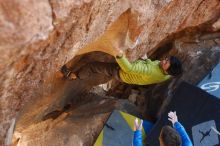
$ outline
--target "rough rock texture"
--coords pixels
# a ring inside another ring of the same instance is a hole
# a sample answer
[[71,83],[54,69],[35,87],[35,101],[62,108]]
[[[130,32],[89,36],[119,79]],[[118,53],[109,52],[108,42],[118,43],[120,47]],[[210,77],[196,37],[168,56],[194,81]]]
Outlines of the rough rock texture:
[[[74,58],[75,55],[96,41],[105,34],[106,31],[116,32],[110,29],[119,16],[129,8],[131,8],[132,12],[136,11],[138,15],[138,25],[142,30],[140,36],[141,44],[133,50],[128,50],[127,54],[131,60],[138,58],[147,52],[155,58],[161,57],[166,53],[175,54],[181,58],[184,62],[186,73],[180,78],[172,81],[169,85],[169,93],[165,90],[159,97],[164,94],[170,94],[176,83],[183,79],[195,83],[205,75],[219,59],[219,35],[214,35],[213,31],[218,32],[220,29],[219,25],[220,5],[220,0],[158,0],[154,1],[138,0],[136,1],[130,0],[50,0],[46,1],[40,0],[36,1],[30,0],[7,0],[9,1],[0,0],[0,76],[1,83],[0,88],[0,145],[4,145],[8,129],[14,118],[22,111],[17,120],[18,125],[16,132],[21,133],[14,137],[20,138],[18,145],[48,145],[54,137],[58,138],[51,145],[91,145],[103,124],[106,117],[105,114],[89,116],[87,116],[78,123],[91,121],[95,124],[87,129],[91,133],[95,135],[82,138],[86,131],[74,132],[70,132],[66,137],[62,134],[62,130],[71,128],[76,131],[85,124],[70,124],[71,118],[75,113],[73,108],[69,114],[65,115],[64,108],[69,102],[74,102],[73,106],[80,108],[81,105],[77,105],[77,100],[83,100],[87,98],[77,98],[81,92],[88,91],[94,85],[99,83],[89,82],[86,87],[84,82],[77,87],[68,87],[75,83],[68,81],[64,81],[56,76],[56,73],[62,65],[68,62],[74,62],[76,68],[76,63],[86,61],[99,60],[112,61],[112,57],[100,55],[87,59],[82,57]],[[40,137],[38,133],[30,134],[37,129],[37,125],[41,125],[40,130],[50,129],[46,137]],[[128,33],[124,32],[116,37],[114,41],[106,39],[106,43],[111,45],[121,40]],[[43,121],[44,117],[55,110],[62,114],[56,115],[54,121],[50,119]],[[151,87],[156,91],[167,88],[167,86],[155,86]],[[126,25],[133,21],[133,17],[128,17]],[[169,42],[177,49],[172,49],[166,46]],[[128,27],[128,31],[133,32],[132,27]],[[101,79],[100,82],[104,82],[109,79]],[[60,124],[55,124],[57,119],[58,123],[61,117]],[[56,128],[45,128],[50,125]],[[62,116],[68,116],[62,120]],[[69,95],[74,92],[74,96]],[[79,140],[79,143],[73,143]],[[210,36],[206,36],[208,32]],[[130,34],[132,38],[134,34]]]
[[28,45],[32,43],[40,40],[44,40],[48,38],[49,33],[53,30],[53,26],[52,21],[53,21],[52,14],[52,10],[50,5],[48,1],[41,0],[39,1],[30,0],[30,1],[26,0],[22,1],[15,1],[11,0],[6,2],[6,1],[1,0],[0,3],[0,15],[1,13],[0,22],[0,38],[1,40],[0,45],[0,49],[11,49],[18,48],[23,49],[21,48],[25,46],[23,45]]
[[[16,138],[21,137],[18,143],[18,146],[31,145],[39,145],[36,142],[40,145],[56,146],[65,145],[69,146],[72,145],[82,146],[85,145],[93,145],[98,135],[103,127],[103,125],[113,109],[123,110],[123,107],[127,107],[130,106],[130,111],[125,111],[135,113],[134,107],[125,100],[119,100],[100,97],[98,95],[90,94],[84,94],[82,99],[85,99],[83,105],[78,108],[75,107],[71,107],[59,113],[59,111],[55,111],[44,118],[43,121],[33,124],[27,127],[23,125],[24,130],[19,128],[15,133]],[[19,130],[23,131],[19,134]],[[36,139],[32,137],[38,137]],[[21,124],[26,124],[25,122]]]

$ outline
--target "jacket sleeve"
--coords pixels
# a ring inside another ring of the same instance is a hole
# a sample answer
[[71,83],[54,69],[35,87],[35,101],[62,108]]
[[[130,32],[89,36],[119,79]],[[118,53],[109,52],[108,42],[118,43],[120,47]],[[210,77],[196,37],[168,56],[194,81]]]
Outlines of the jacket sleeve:
[[182,145],[180,146],[193,146],[193,145],[187,133],[186,132],[184,127],[178,122],[177,121],[174,125],[174,127],[177,131],[181,137],[182,141]]
[[142,134],[141,130],[136,130],[135,132],[134,130],[133,144],[133,146],[143,146],[142,141]]
[[150,70],[151,69],[147,68],[149,67],[143,64],[137,64],[138,61],[136,61],[132,63],[130,63],[128,59],[124,56],[123,56],[119,58],[117,57],[116,56],[116,60],[120,67],[124,72],[138,74],[148,74]]
[[147,120],[143,120],[143,127],[146,134],[146,135],[149,134],[151,129],[152,129],[154,125],[155,124]]

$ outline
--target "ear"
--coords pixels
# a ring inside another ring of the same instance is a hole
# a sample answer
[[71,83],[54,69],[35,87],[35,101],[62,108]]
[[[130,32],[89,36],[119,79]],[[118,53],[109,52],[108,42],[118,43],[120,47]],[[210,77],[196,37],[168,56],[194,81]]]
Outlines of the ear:
[[160,146],[164,146],[163,142],[160,136],[159,135],[159,140]]

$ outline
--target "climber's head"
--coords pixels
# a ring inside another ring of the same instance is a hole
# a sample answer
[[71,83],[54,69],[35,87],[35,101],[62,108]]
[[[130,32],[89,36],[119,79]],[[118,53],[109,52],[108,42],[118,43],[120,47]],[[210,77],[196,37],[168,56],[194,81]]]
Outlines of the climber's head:
[[168,74],[173,76],[177,76],[181,74],[182,72],[182,64],[180,60],[176,57],[172,56],[168,57],[160,61],[160,65],[164,72]]

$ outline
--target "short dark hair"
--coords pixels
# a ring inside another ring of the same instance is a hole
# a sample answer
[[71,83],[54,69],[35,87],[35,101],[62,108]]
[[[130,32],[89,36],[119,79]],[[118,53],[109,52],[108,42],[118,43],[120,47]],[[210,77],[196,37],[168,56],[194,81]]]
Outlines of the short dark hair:
[[167,71],[169,75],[176,76],[180,75],[181,73],[182,75],[182,64],[180,60],[176,57],[174,56],[170,56],[169,61],[170,59],[170,66]]
[[160,141],[162,141],[163,145],[166,146],[180,146],[182,142],[181,139],[180,135],[178,133],[175,129],[170,126],[164,126],[161,131],[160,137]]

